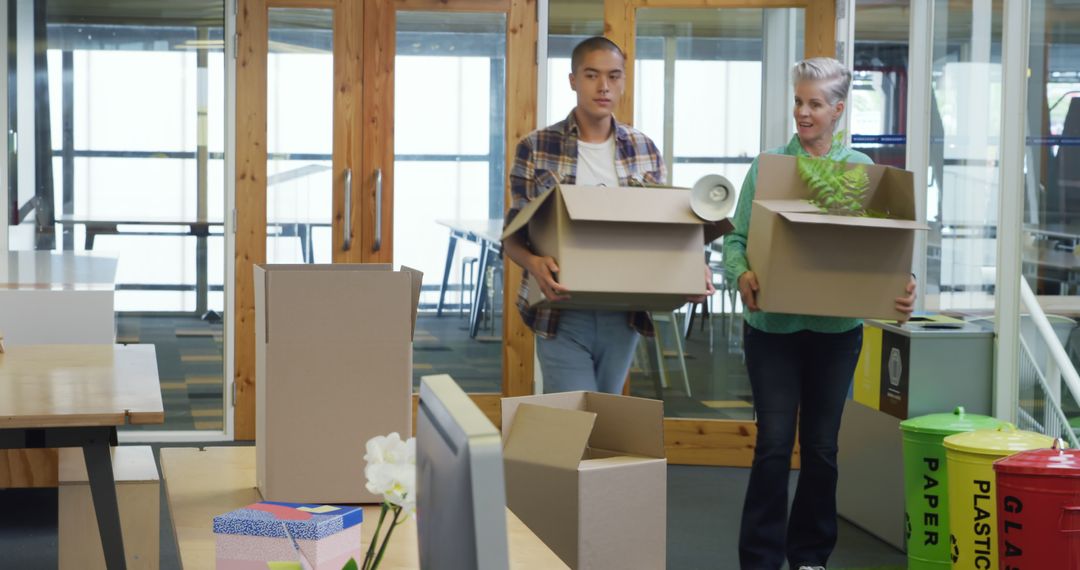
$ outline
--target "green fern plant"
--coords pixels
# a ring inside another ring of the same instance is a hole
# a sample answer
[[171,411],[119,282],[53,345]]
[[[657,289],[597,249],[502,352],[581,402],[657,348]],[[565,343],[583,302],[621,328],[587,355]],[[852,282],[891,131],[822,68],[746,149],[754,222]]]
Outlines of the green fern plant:
[[[863,204],[869,185],[869,178],[865,168],[862,164],[848,170],[846,160],[837,160],[827,157],[798,156],[797,165],[800,176],[813,193],[810,202],[824,212],[844,215],[882,217],[881,213],[867,211]],[[833,145],[842,144],[843,133],[838,133],[834,139]]]

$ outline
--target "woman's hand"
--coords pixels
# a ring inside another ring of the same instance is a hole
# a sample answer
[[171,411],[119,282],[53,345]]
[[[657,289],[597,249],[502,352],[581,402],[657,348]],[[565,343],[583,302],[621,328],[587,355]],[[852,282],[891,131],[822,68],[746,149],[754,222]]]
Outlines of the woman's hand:
[[558,266],[553,257],[547,256],[533,256],[530,260],[527,269],[532,276],[536,279],[545,298],[550,301],[564,301],[570,299],[567,289],[566,289],[558,283],[555,277],[559,270]]
[[895,309],[905,315],[900,320],[901,323],[906,322],[909,318],[914,309],[915,300],[917,296],[916,291],[916,281],[912,276],[906,288],[906,296],[895,298]]
[[704,295],[690,296],[686,298],[688,302],[695,303],[702,303],[716,292],[716,290],[713,284],[713,272],[707,264],[705,266],[705,284],[706,286]]
[[748,310],[752,312],[760,310],[756,301],[756,294],[759,290],[759,286],[756,275],[753,271],[746,271],[738,277],[738,286],[741,298],[744,305]]

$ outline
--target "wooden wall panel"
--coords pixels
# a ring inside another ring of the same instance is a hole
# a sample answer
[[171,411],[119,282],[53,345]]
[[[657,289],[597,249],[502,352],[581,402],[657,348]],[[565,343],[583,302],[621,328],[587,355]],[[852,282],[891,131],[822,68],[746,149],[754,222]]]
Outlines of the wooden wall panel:
[[0,488],[54,487],[58,486],[58,449],[13,449],[11,450],[0,450]]
[[[496,428],[501,429],[501,406],[502,394],[473,393],[468,395],[493,424]],[[413,436],[416,432],[416,425],[418,410],[418,394],[413,394]]]
[[264,0],[238,0],[237,29],[237,54],[236,174],[235,303],[233,316],[235,324],[235,357],[234,378],[236,394],[236,406],[234,410],[235,440],[252,440],[255,436],[255,353],[253,265],[266,261],[266,185],[267,153],[265,144],[267,88],[267,9]]
[[[682,419],[665,418],[665,445],[669,464],[698,465],[717,465],[739,467],[750,467],[752,463],[757,433],[756,423],[750,421]],[[799,468],[799,452],[797,444],[792,457],[792,468]]]
[[[537,83],[536,46],[538,31],[536,0],[511,0],[507,22],[507,71],[506,104],[507,178],[512,168],[515,148],[518,141],[536,128],[537,98]],[[534,370],[534,335],[521,319],[516,309],[517,293],[523,271],[508,258],[504,258],[504,296],[503,393],[512,396],[532,394]],[[507,206],[512,202],[507,179],[505,198]]]

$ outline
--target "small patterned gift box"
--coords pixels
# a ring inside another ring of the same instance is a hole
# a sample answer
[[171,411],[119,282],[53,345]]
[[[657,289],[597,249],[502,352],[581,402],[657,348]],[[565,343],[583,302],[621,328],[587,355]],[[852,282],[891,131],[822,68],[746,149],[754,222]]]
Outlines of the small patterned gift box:
[[314,570],[339,570],[353,557],[360,563],[363,556],[360,533],[363,511],[361,507],[339,507],[326,505],[270,502],[261,502],[215,517],[213,523],[216,542],[216,566],[218,570],[266,570],[268,561],[302,560]]

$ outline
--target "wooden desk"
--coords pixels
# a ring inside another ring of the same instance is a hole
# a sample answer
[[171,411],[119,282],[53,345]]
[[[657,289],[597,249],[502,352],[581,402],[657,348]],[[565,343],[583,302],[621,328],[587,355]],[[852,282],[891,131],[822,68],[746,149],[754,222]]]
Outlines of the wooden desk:
[[109,448],[116,445],[116,427],[129,423],[138,424],[163,423],[164,417],[154,346],[147,345],[125,346],[103,345],[38,345],[10,347],[0,355],[0,449],[26,449],[68,447],[82,447],[107,566],[111,570],[126,568],[115,485]]
[[[203,450],[191,448],[162,448],[161,453],[162,473],[182,566],[186,570],[213,569],[215,564],[215,543],[212,528],[213,517],[261,500],[255,485],[255,447],[240,447],[213,447]],[[511,512],[507,510],[510,568],[517,570],[566,569],[566,565]],[[419,568],[415,520],[411,520],[396,530],[380,568],[387,570],[414,570]],[[365,521],[362,526],[363,544],[369,544],[379,510],[377,506],[365,507]]]

